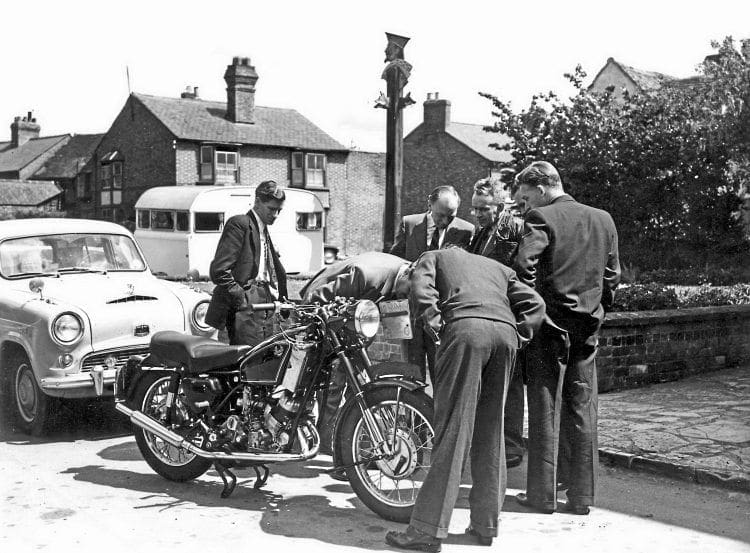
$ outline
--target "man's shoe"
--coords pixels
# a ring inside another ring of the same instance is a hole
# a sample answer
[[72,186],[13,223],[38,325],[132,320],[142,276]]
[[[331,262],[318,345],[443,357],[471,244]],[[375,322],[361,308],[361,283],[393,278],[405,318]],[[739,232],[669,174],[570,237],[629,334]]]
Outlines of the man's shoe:
[[328,474],[332,479],[339,481],[349,481],[344,468],[334,468],[329,471]]
[[534,510],[543,514],[550,514],[554,513],[555,509],[551,508],[547,508],[537,504],[533,502],[529,499],[525,493],[520,493],[516,495],[516,499],[517,503],[524,507]]
[[513,468],[518,466],[522,464],[523,459],[523,455],[514,454],[506,455],[506,468]]
[[570,485],[564,482],[558,482],[556,486],[556,490],[559,492],[566,492],[570,489]]
[[475,529],[471,525],[465,530],[465,534],[469,535],[474,536],[479,544],[485,546],[491,546],[493,541],[493,537],[483,536]]
[[433,553],[441,552],[441,540],[435,537],[420,531],[408,525],[406,532],[391,531],[387,533],[385,539],[386,543],[393,546],[404,549],[422,551]]
[[577,515],[587,515],[591,512],[589,506],[580,504],[579,503],[568,500],[562,509],[564,512]]

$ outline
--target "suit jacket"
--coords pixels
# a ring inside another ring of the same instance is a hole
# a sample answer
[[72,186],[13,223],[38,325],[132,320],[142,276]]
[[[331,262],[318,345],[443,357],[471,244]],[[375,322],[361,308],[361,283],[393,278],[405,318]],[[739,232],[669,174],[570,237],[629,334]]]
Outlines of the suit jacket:
[[544,301],[533,289],[519,281],[512,270],[491,259],[473,254],[457,248],[430,251],[423,254],[417,263],[411,278],[411,299],[416,318],[420,318],[438,334],[443,324],[463,318],[479,318],[505,322],[515,328],[519,338],[519,346],[531,340],[534,334],[543,322],[545,311]]
[[[225,327],[227,316],[231,309],[237,310],[244,298],[244,286],[258,275],[261,246],[258,224],[251,210],[247,214],[232,216],[225,224],[209,272],[212,281],[216,284],[206,316],[206,322],[216,328],[221,329]],[[276,274],[279,296],[283,298],[287,297],[287,284],[286,273],[279,259],[272,242],[269,247]]]
[[[403,216],[399,230],[393,245],[390,249],[390,253],[414,262],[423,252],[427,251],[427,213]],[[443,243],[452,243],[465,248],[470,242],[474,229],[472,224],[460,218],[454,218],[447,228]]]
[[562,195],[548,205],[530,210],[526,215],[524,233],[514,267],[521,281],[535,288],[547,303],[547,312],[552,321],[566,329],[579,324],[590,332],[595,332],[604,317],[604,307],[612,304],[614,290],[620,279],[617,232],[613,220],[607,212],[578,203],[570,195]]
[[329,302],[337,296],[350,297],[375,301],[384,296],[388,299],[392,294],[396,277],[399,271],[407,262],[401,258],[386,253],[376,252],[369,252],[354,256],[325,267],[310,279],[300,293],[304,303],[318,302],[323,303]]
[[488,257],[505,265],[511,267],[516,256],[519,244],[523,235],[523,220],[507,212],[502,212],[492,225],[478,230],[475,234],[468,248],[469,252]]

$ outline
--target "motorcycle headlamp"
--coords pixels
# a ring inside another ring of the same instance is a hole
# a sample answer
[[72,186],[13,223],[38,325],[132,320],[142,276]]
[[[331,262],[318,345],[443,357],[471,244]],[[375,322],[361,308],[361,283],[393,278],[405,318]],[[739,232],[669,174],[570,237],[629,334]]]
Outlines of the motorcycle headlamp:
[[194,326],[199,332],[208,332],[212,330],[211,326],[207,324],[205,320],[209,304],[209,300],[203,300],[194,306],[191,318]]
[[53,338],[57,341],[63,344],[68,345],[72,344],[79,340],[83,335],[83,324],[81,320],[76,314],[68,312],[58,315],[53,321],[51,327],[51,333]]
[[380,326],[380,313],[375,303],[369,300],[361,300],[356,307],[354,317],[355,329],[359,334],[368,339],[375,336]]

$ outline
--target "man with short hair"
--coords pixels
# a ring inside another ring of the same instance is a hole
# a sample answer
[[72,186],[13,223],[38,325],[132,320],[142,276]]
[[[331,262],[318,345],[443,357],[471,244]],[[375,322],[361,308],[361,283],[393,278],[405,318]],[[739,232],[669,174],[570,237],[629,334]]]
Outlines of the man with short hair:
[[255,191],[254,205],[246,214],[233,216],[226,222],[209,270],[211,279],[216,284],[206,316],[206,322],[217,329],[227,328],[231,344],[256,345],[279,330],[278,323],[273,315],[266,312],[254,312],[249,308],[251,304],[271,302],[287,296],[286,274],[271,240],[267,227],[273,224],[283,208],[285,197],[284,189],[271,180],[260,182]]
[[483,545],[490,545],[498,530],[498,519],[506,489],[506,473],[503,433],[503,409],[508,382],[518,348],[530,340],[544,318],[544,303],[538,294],[518,280],[512,270],[490,259],[454,247],[424,253],[417,262],[411,280],[411,300],[416,307],[415,316],[422,319],[439,339],[434,382],[435,415],[434,420],[435,438],[430,468],[417,497],[407,532],[389,532],[385,538],[389,544],[406,549],[439,552],[442,538],[447,537],[451,515],[459,492],[462,469],[466,455],[470,452],[473,485],[469,496],[470,524],[466,531]]
[[620,279],[617,232],[613,220],[607,212],[578,203],[565,192],[558,172],[549,162],[533,162],[517,176],[520,198],[528,209],[525,219],[525,232],[514,267],[520,280],[535,288],[546,302],[547,319],[527,350],[526,357],[529,434],[527,492],[518,496],[519,503],[541,512],[550,513],[557,509],[556,485],[568,489],[565,510],[585,516],[594,502],[598,458],[597,445],[597,389],[595,361],[598,332],[604,317],[604,308],[612,304],[614,290]]
[[[523,232],[523,219],[514,215],[510,210],[511,200],[507,189],[513,181],[514,171],[508,168],[501,170],[500,178],[486,178],[475,182],[472,200],[472,210],[476,219],[478,229],[468,249],[472,253],[491,258],[509,267],[513,264]],[[525,449],[523,442],[524,393],[522,355],[520,355],[513,370],[507,393],[504,417],[505,451],[507,468],[512,468],[521,465]]]
[[[406,298],[409,292],[410,263],[396,256],[379,252],[368,252],[348,258],[325,267],[310,279],[300,293],[304,304],[318,302],[324,304],[330,302],[337,296],[359,299],[368,299],[373,301]],[[336,417],[346,384],[346,376],[338,365],[332,371],[330,383],[324,405],[320,405],[320,413],[317,426],[320,434],[320,453],[333,455],[332,439]],[[331,474],[336,479],[344,479],[342,470]]]
[[[416,261],[419,256],[426,251],[439,249],[444,244],[453,244],[466,248],[470,242],[474,228],[472,224],[455,216],[461,200],[453,186],[437,186],[428,197],[428,212],[404,216],[390,253],[412,262]],[[424,330],[418,321],[414,329],[414,337],[409,344],[408,353],[409,361],[422,369],[422,378],[426,380],[427,368],[432,374],[435,353],[431,338],[424,335]]]

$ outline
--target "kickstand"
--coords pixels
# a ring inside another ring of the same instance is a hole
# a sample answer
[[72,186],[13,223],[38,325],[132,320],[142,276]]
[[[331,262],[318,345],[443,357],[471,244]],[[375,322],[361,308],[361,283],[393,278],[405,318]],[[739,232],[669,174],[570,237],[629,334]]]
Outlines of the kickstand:
[[[265,485],[269,476],[270,471],[267,466],[263,465],[254,465],[253,467],[255,471],[257,478],[254,484],[254,489],[259,489]],[[262,477],[260,473],[259,467],[263,469],[264,473]]]
[[[224,484],[224,488],[221,494],[221,498],[228,498],[233,492],[235,488],[237,479],[235,475],[226,467],[218,461],[214,461],[214,466],[222,480]],[[228,475],[229,481],[227,478]]]

